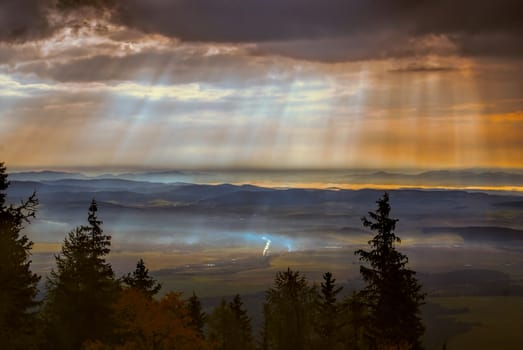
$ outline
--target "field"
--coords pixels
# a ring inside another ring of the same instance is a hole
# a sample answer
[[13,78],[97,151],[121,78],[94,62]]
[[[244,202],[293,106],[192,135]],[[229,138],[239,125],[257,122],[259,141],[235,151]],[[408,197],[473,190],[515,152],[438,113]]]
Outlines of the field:
[[[430,298],[431,303],[456,311],[445,316],[440,316],[440,320],[448,324],[454,324],[455,330],[449,330],[449,334],[456,331],[460,332],[446,339],[441,339],[441,344],[446,341],[448,349],[464,349],[485,350],[497,349],[510,350],[523,349],[523,334],[522,330],[523,318],[523,297],[497,297],[460,297]],[[445,330],[430,328],[430,325],[441,324],[441,322],[436,323],[432,319],[426,329],[431,342],[429,349],[441,349],[441,345],[437,346],[437,336],[445,334]]]

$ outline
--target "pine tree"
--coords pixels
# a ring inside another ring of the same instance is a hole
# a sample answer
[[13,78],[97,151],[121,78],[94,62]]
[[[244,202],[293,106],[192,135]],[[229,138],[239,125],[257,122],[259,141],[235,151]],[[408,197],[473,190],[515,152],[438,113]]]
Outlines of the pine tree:
[[35,328],[33,308],[37,305],[35,298],[37,291],[37,287],[40,277],[30,271],[30,253],[33,243],[27,236],[21,233],[25,223],[28,223],[30,218],[34,218],[38,202],[34,193],[27,199],[23,201],[18,206],[6,204],[6,191],[9,185],[7,178],[6,167],[0,162],[0,337],[3,349],[27,349],[31,347],[33,332]]
[[270,321],[270,308],[268,304],[267,303],[263,303],[263,309],[262,313],[263,317],[263,321],[262,325],[257,342],[257,348],[261,350],[267,350],[270,348],[269,341],[269,335],[268,335],[270,324],[269,319]]
[[224,299],[213,311],[208,318],[209,332],[209,340],[215,349],[222,350],[245,350],[254,349],[254,345],[252,333],[251,321],[247,314],[240,296],[236,295],[231,303],[227,303]]
[[345,297],[343,301],[340,305],[339,314],[342,321],[339,334],[340,335],[339,339],[342,344],[344,349],[353,349],[355,350],[368,348],[365,335],[365,325],[367,324],[368,314],[367,309],[361,297],[361,293],[355,291],[349,296]]
[[232,301],[229,304],[236,326],[238,342],[240,346],[236,347],[239,349],[241,348],[246,349],[253,348],[254,344],[254,340],[252,335],[252,331],[251,320],[247,313],[242,300],[239,294],[236,294]]
[[89,225],[78,227],[69,233],[63,244],[61,253],[55,257],[56,261],[56,270],[52,271],[47,281],[48,292],[47,297],[46,314],[48,322],[47,337],[50,342],[49,346],[56,349],[78,349],[87,340],[107,339],[111,336],[113,324],[111,319],[112,305],[117,298],[118,288],[111,265],[105,261],[105,257],[110,251],[110,236],[104,234],[97,216],[97,203],[93,200],[89,208],[88,217]]
[[222,299],[220,304],[212,311],[208,318],[208,337],[213,349],[220,350],[226,350],[230,348],[234,338],[232,326],[234,322],[232,313],[225,299]]
[[332,273],[326,272],[323,276],[324,282],[321,283],[321,286],[318,303],[318,312],[315,324],[316,331],[321,339],[321,343],[331,349],[337,342],[335,335],[339,327],[339,315],[340,307],[337,301],[337,296],[342,289],[342,287],[336,287],[336,279],[333,278]]
[[142,258],[137,263],[135,271],[132,274],[130,273],[123,277],[122,280],[124,284],[141,292],[151,298],[159,292],[162,286],[152,277],[148,275],[149,271],[146,267]]
[[314,340],[314,332],[313,321],[315,316],[314,312],[316,303],[317,293],[315,288],[309,285],[306,278],[298,271],[294,272],[289,268],[284,272],[280,272],[276,275],[273,287],[268,290],[266,294],[266,305],[264,316],[266,318],[267,326],[265,330],[269,348],[278,349],[307,349],[311,348]]
[[187,301],[187,308],[188,314],[190,318],[190,326],[196,331],[197,331],[200,336],[204,337],[204,328],[207,315],[202,311],[202,307],[201,303],[199,299],[193,291],[192,295]]
[[367,286],[360,293],[360,297],[367,308],[369,316],[365,328],[368,339],[371,348],[379,348],[405,346],[416,349],[420,347],[420,338],[425,330],[420,317],[420,307],[423,303],[425,295],[421,291],[421,286],[415,277],[415,272],[406,267],[408,260],[407,256],[396,250],[395,243],[400,243],[400,238],[395,235],[394,230],[398,220],[389,217],[390,211],[389,197],[386,192],[383,197],[377,201],[378,209],[374,212],[368,212],[370,218],[362,217],[363,225],[377,234],[369,241],[370,251],[361,249],[355,252],[363,262],[369,265],[360,267],[360,272]]

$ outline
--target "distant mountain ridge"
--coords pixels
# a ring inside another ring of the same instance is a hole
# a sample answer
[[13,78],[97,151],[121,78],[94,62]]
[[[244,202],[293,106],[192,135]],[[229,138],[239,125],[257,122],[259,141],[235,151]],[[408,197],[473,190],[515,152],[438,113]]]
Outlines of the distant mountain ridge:
[[44,171],[17,172],[8,174],[9,181],[47,181],[69,179],[90,179],[90,177],[80,173],[65,172],[53,171],[44,170]]
[[[46,171],[19,172],[11,173],[8,179],[19,181],[52,181],[69,179],[74,180],[115,179],[146,182],[173,183],[185,182],[190,183],[224,183],[228,182],[245,183],[271,182],[277,187],[279,182],[284,187],[299,187],[298,185],[305,182],[331,184],[333,188],[337,185],[354,185],[361,184],[411,186],[434,187],[448,186],[453,187],[497,187],[508,186],[523,187],[523,173],[500,171],[452,170],[435,170],[412,174],[396,172],[380,171],[356,172],[348,174],[341,171],[331,173],[327,172],[301,171],[285,171],[263,172],[257,173],[253,171],[182,171],[178,170],[168,171],[155,171],[114,174],[88,175],[77,172]],[[293,186],[294,182],[298,186]]]
[[[201,237],[202,241],[222,242],[222,234],[230,238],[231,242],[245,234],[270,232],[291,237],[287,240],[282,239],[279,244],[284,249],[294,239],[308,247],[314,246],[346,244],[347,237],[364,234],[359,228],[361,219],[384,191],[379,189],[343,190],[259,187],[254,185],[170,183],[144,182],[117,178],[79,178],[73,179],[30,181],[12,180],[8,192],[8,202],[15,203],[36,191],[40,205],[36,224],[28,227],[38,233],[40,241],[54,241],[63,234],[64,227],[72,227],[85,219],[85,210],[94,197],[97,201],[110,231],[119,232],[121,239],[146,239],[187,237],[191,243],[194,237]],[[523,239],[523,220],[520,215],[521,197],[508,193],[477,192],[460,190],[398,189],[389,191],[393,205],[393,215],[401,219],[401,230],[416,236],[461,236],[465,242],[485,242],[508,245]],[[67,176],[71,174],[39,173],[40,178]],[[257,240],[263,242],[260,235]]]
[[409,185],[436,185],[443,186],[448,185],[461,186],[523,186],[523,174],[513,173],[498,171],[489,171],[479,172],[467,170],[439,170],[423,172],[418,174],[406,174],[380,171],[369,174],[348,175],[347,178],[368,181],[373,183],[377,181],[385,184],[387,183]]

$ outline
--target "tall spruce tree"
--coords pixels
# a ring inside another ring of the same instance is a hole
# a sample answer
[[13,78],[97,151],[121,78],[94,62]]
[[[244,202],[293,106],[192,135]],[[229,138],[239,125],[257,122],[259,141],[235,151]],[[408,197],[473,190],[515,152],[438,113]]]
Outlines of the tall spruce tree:
[[256,340],[257,349],[262,350],[267,350],[270,348],[268,330],[269,332],[270,324],[270,308],[268,304],[267,303],[263,303],[262,308],[263,306],[262,316],[263,314],[263,320],[257,341]]
[[194,291],[193,292],[192,296],[188,299],[186,304],[189,317],[190,317],[190,321],[189,325],[202,337],[204,336],[204,328],[207,316],[202,310],[202,306],[200,301]]
[[55,349],[79,349],[86,341],[99,339],[104,340],[110,338],[113,328],[112,317],[112,306],[118,295],[118,285],[111,266],[105,259],[106,255],[110,252],[110,236],[104,234],[101,226],[102,222],[97,218],[97,203],[93,199],[88,212],[88,219],[89,225],[78,227],[69,233],[63,244],[61,253],[55,257],[56,261],[56,270],[52,271],[47,281],[48,290],[46,312],[48,323],[47,345]]
[[229,304],[234,320],[237,326],[237,335],[239,346],[236,348],[250,349],[254,348],[254,340],[252,332],[251,320],[247,313],[247,311],[241,298],[239,294],[236,294],[232,301]]
[[149,271],[146,267],[142,258],[137,263],[135,271],[132,274],[130,273],[123,277],[122,280],[124,284],[141,292],[151,298],[159,292],[162,286],[161,284],[156,281],[153,277],[149,276]]
[[35,320],[33,310],[36,305],[35,298],[37,291],[37,285],[40,277],[30,271],[30,253],[33,243],[26,235],[21,233],[25,223],[35,216],[36,208],[38,203],[35,193],[18,205],[6,205],[6,194],[9,184],[4,163],[0,163],[0,336],[2,348],[7,350],[14,349],[29,349],[33,345],[33,332],[36,328],[34,324]]
[[336,281],[331,272],[326,272],[323,276],[324,282],[322,282],[318,300],[318,311],[315,320],[315,324],[316,332],[320,338],[320,342],[327,348],[332,349],[339,342],[336,336],[340,326],[340,321],[339,317],[340,311],[340,306],[337,300],[337,296],[342,289],[342,286],[336,286]]
[[221,350],[245,350],[254,349],[254,343],[252,333],[251,321],[247,314],[240,296],[236,295],[232,302],[228,303],[224,300],[213,311],[208,318],[209,334],[208,338],[214,349]]
[[369,315],[364,328],[370,349],[402,347],[412,349],[421,349],[420,338],[425,330],[420,317],[420,307],[423,303],[425,295],[421,291],[421,286],[415,277],[415,272],[406,267],[408,260],[407,256],[396,250],[395,244],[400,242],[400,238],[394,234],[395,227],[398,220],[389,217],[390,211],[389,197],[387,193],[377,201],[378,207],[376,211],[368,213],[369,217],[362,217],[362,224],[377,234],[369,241],[370,250],[361,249],[355,252],[367,266],[360,266],[360,272],[367,286],[360,292],[360,300],[366,307]]
[[314,326],[315,308],[317,297],[316,287],[310,286],[305,277],[299,271],[294,272],[289,268],[283,272],[278,272],[275,278],[274,285],[266,293],[266,301],[264,309],[264,315],[266,323],[264,330],[267,344],[270,349],[312,349],[315,339]]

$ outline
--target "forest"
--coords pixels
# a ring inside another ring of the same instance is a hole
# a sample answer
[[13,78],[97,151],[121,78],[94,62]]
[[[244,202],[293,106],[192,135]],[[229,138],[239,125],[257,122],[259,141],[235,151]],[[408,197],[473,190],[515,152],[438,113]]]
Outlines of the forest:
[[[145,262],[139,258],[135,270],[117,277],[107,258],[111,251],[111,236],[104,232],[101,212],[95,199],[86,204],[87,220],[68,233],[55,260],[53,271],[43,278],[31,270],[31,251],[33,243],[23,231],[38,211],[38,198],[36,193],[17,204],[9,203],[6,194],[9,184],[6,166],[0,162],[0,333],[2,349],[281,349],[422,349],[421,338],[424,332],[420,307],[424,304],[425,294],[415,272],[408,267],[408,257],[396,248],[401,239],[394,233],[398,219],[390,217],[391,206],[387,192],[376,201],[377,207],[362,219],[362,224],[372,236],[366,249],[358,249],[354,253],[360,260],[360,273],[365,285],[362,289],[341,297],[342,287],[330,271],[325,271],[322,282],[318,285],[309,281],[304,274],[290,267],[277,273],[271,286],[267,288],[263,305],[263,323],[260,331],[254,331],[241,295],[237,294],[230,300],[223,299],[211,312],[204,312],[199,297],[194,293],[188,297],[179,292],[169,291],[160,298],[161,284],[150,274]],[[38,298],[38,283],[45,278],[44,298]]]

